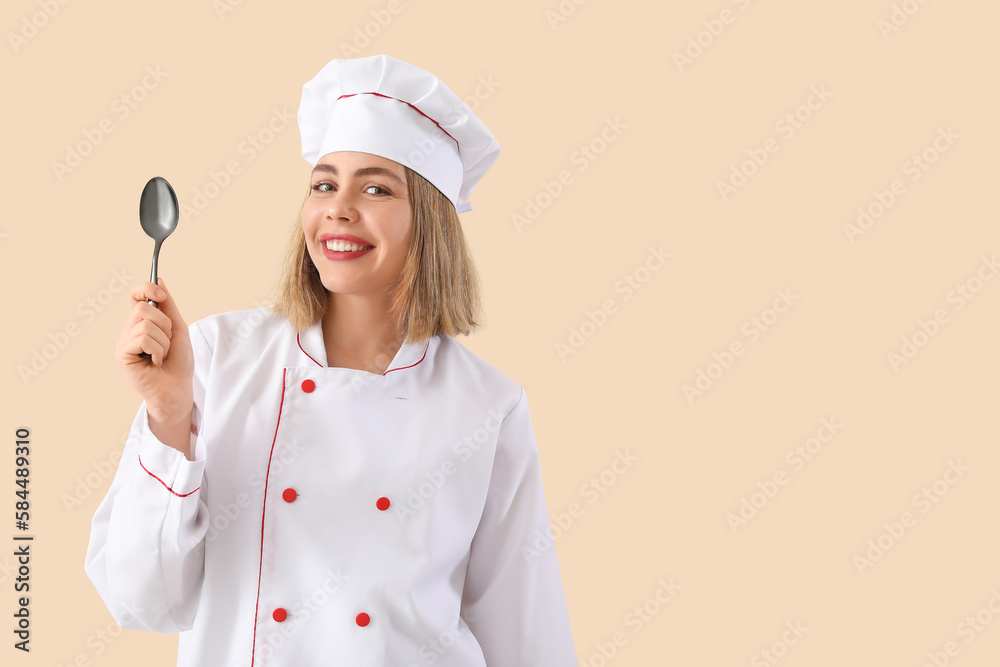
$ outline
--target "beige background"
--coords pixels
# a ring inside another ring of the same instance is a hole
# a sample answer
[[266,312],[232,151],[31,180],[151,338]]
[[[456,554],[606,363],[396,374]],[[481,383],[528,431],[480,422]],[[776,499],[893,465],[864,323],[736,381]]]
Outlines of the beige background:
[[[994,275],[1000,242],[997,224],[998,4],[991,2],[623,2],[562,0],[565,21],[549,24],[559,2],[239,3],[161,3],[16,1],[3,5],[4,144],[0,262],[4,324],[3,452],[0,462],[3,555],[13,552],[13,431],[31,428],[32,654],[12,650],[13,557],[0,555],[5,664],[174,665],[177,637],[118,630],[83,570],[91,519],[111,480],[107,463],[120,450],[140,400],[127,389],[112,356],[134,284],[148,278],[152,245],[137,225],[138,194],[150,176],[165,176],[189,207],[229,160],[241,171],[164,243],[160,267],[188,320],[267,303],[308,175],[294,119],[251,157],[240,145],[284,111],[294,117],[303,83],[332,58],[387,53],[429,70],[471,103],[502,145],[501,157],[480,184],[462,220],[485,285],[486,328],[462,342],[528,389],[541,461],[578,654],[582,665],[924,665],[932,658],[962,667],[995,664],[1000,651],[997,400],[1000,281]],[[725,199],[717,187],[754,152],[768,159]],[[52,164],[96,135],[102,139],[72,172],[58,176]],[[890,204],[873,223],[848,235],[860,206],[878,210],[879,192]],[[827,440],[806,462],[796,464],[794,450],[820,434]],[[745,499],[759,507],[734,533],[729,521]],[[702,371],[715,377],[692,401],[683,391]],[[44,348],[51,354],[37,375],[19,375]],[[651,246],[671,254],[665,264],[646,270]],[[544,185],[565,170],[565,186],[549,199]],[[670,580],[681,589],[662,605],[654,596]],[[858,564],[873,545],[884,546],[878,562]],[[584,344],[564,359],[574,327]],[[369,43],[345,53],[368,24]],[[615,311],[585,326],[609,299]],[[901,366],[905,338],[919,347]],[[581,158],[580,145],[594,145],[594,160]],[[625,297],[625,275],[642,287]],[[514,214],[536,216],[518,231]],[[121,114],[123,94],[136,106]],[[725,359],[734,342],[744,353]]]

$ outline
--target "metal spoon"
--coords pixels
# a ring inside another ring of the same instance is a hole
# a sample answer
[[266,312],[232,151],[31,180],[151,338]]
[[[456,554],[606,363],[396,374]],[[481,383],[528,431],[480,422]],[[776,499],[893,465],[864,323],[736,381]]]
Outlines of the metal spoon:
[[[152,264],[150,282],[157,285],[157,271],[159,250],[163,240],[175,230],[178,221],[179,211],[176,195],[167,180],[161,177],[153,177],[146,184],[141,195],[139,207],[139,216],[142,229],[155,243],[152,259]],[[158,308],[158,303],[150,299],[146,299],[148,303]],[[145,358],[151,357],[148,353],[142,352],[139,356]]]

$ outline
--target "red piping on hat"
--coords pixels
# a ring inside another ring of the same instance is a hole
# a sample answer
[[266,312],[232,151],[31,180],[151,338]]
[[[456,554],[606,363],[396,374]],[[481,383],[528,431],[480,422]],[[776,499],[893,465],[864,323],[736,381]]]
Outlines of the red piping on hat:
[[151,476],[162,484],[169,491],[176,496],[181,497],[185,497],[190,495],[194,493],[200,489],[200,486],[193,490],[187,493],[181,494],[175,491],[160,478],[150,471],[142,464],[141,460],[141,456],[138,456],[138,461],[141,467]]
[[456,146],[460,148],[459,142],[449,133],[443,129],[437,121],[428,116],[415,106],[406,101],[379,93],[373,92],[362,92],[364,93],[345,94],[338,97],[338,100],[346,97],[350,97],[359,94],[370,94],[375,95],[389,99],[393,99],[406,104],[439,127],[439,129],[455,141]]
[[283,370],[282,379],[282,393],[281,400],[279,404],[279,411],[278,418],[269,456],[265,477],[265,483],[262,513],[260,553],[257,599],[255,605],[254,631],[251,652],[251,667],[253,666],[255,657],[255,643],[259,606],[260,586],[262,571],[262,566],[264,539],[264,520],[266,509],[266,502],[267,484],[271,460],[273,455],[273,451],[280,422],[286,384],[285,379],[287,368]]

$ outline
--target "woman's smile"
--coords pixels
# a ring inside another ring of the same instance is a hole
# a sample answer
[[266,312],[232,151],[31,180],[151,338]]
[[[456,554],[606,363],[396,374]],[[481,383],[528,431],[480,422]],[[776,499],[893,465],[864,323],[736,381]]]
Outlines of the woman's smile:
[[[323,251],[325,256],[329,259],[336,261],[344,261],[356,259],[366,255],[371,251],[374,250],[374,246],[369,246],[361,249],[355,244],[351,244],[348,249],[342,250],[338,249],[334,249],[330,247],[334,242],[330,242],[323,245]],[[345,246],[342,242],[337,247],[342,248]]]
[[336,261],[342,261],[356,259],[366,254],[375,247],[365,239],[349,234],[324,234],[320,239],[320,243],[327,258]]

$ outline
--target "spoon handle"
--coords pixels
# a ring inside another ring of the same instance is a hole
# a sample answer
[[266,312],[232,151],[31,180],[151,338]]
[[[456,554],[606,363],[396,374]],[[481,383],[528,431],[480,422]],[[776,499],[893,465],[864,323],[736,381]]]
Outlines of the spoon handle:
[[[157,275],[158,255],[161,243],[161,241],[157,240],[154,247],[150,280],[153,284],[157,284]],[[147,303],[148,303],[158,309],[158,304],[156,301],[147,298]],[[139,355],[140,358],[151,358],[150,354],[146,352],[141,352]]]
[[[150,280],[154,285],[157,284],[157,277],[158,255],[162,241],[158,240],[155,243],[152,259],[151,275]],[[147,299],[147,302],[157,308],[159,304],[151,299]]]

